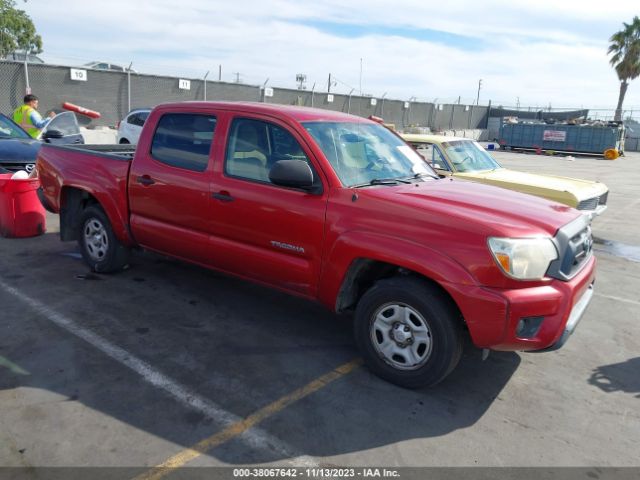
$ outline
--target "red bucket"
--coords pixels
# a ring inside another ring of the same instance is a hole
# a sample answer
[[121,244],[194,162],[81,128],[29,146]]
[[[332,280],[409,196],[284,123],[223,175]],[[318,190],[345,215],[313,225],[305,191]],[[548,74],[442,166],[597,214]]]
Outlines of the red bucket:
[[31,237],[43,234],[46,229],[46,213],[38,198],[37,191],[40,186],[39,178],[23,179],[11,179],[12,174],[0,174],[0,235],[7,237]]

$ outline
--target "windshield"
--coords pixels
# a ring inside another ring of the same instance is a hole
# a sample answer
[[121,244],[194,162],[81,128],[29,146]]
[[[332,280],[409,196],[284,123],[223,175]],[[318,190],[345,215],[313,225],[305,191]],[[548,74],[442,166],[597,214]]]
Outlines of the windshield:
[[455,140],[457,141],[443,142],[440,144],[458,172],[469,172],[485,170],[493,170],[501,167],[477,142],[469,140]]
[[383,180],[418,178],[422,175],[435,177],[435,173],[413,149],[384,127],[378,124],[362,123],[324,122],[306,122],[302,124],[316,141],[343,184],[349,186],[368,184]]
[[0,139],[17,138],[31,138],[25,131],[12,121],[3,115],[0,115]]

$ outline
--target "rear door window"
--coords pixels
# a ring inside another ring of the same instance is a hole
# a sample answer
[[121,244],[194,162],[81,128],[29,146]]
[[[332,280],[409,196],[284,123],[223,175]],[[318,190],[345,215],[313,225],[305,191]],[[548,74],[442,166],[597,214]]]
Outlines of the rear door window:
[[128,123],[133,125],[142,127],[144,124],[149,114],[149,112],[137,112],[132,114],[128,117],[127,122]]
[[193,114],[180,114],[166,114],[161,117],[153,137],[151,149],[151,155],[155,160],[174,167],[201,172],[207,169],[209,161],[209,156],[216,124],[216,117],[211,115]]

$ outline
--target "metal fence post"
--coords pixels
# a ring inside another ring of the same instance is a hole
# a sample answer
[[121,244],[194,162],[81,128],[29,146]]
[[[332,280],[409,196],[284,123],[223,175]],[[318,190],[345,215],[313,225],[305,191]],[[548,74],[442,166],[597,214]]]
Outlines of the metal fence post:
[[131,71],[132,63],[134,62],[130,62],[129,68],[127,70],[127,88],[128,104],[128,108],[127,112],[131,112]]
[[31,94],[31,90],[29,80],[28,65],[27,61],[28,51],[25,51],[24,69],[25,77],[25,95]]

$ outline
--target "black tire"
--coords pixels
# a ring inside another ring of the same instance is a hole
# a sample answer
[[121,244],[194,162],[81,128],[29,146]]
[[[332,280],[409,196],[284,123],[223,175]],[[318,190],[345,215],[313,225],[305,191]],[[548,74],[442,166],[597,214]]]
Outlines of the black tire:
[[[354,324],[355,340],[368,368],[377,375],[390,382],[405,388],[416,388],[432,386],[441,381],[452,372],[461,358],[463,347],[462,323],[457,308],[449,298],[435,286],[424,280],[413,277],[396,277],[388,279],[380,280],[363,295],[357,306]],[[397,322],[387,315],[396,311],[411,322],[410,329],[402,322]],[[411,355],[421,357],[420,361],[413,363],[400,360]],[[390,356],[383,352],[385,345],[400,353]],[[393,326],[385,323],[388,321],[394,322]],[[426,333],[421,325],[425,323]],[[397,341],[410,342],[401,344]],[[409,339],[402,336],[411,335]],[[427,339],[422,340],[419,335]]]
[[130,144],[130,141],[125,138],[122,138],[119,143],[120,144]]
[[80,229],[78,239],[79,246],[84,260],[94,272],[107,273],[118,271],[128,265],[130,250],[121,244],[114,234],[109,219],[100,206],[94,204],[87,207],[82,213],[79,224]]

